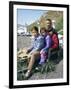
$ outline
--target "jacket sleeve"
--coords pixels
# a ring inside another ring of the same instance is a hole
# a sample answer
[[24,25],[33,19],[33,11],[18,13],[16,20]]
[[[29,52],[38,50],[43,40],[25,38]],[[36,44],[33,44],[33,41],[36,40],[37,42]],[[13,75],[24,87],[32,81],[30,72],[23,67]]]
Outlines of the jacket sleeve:
[[39,50],[40,51],[44,46],[44,38],[40,36],[37,41],[37,45],[35,47],[30,53],[32,53]]
[[43,51],[48,50],[51,45],[51,40],[50,36],[47,36],[46,39],[46,46],[42,49]]
[[33,50],[33,46],[32,46],[28,48],[28,52],[32,51]]
[[58,48],[59,44],[59,42],[58,37],[55,33],[52,38],[53,44],[51,48]]

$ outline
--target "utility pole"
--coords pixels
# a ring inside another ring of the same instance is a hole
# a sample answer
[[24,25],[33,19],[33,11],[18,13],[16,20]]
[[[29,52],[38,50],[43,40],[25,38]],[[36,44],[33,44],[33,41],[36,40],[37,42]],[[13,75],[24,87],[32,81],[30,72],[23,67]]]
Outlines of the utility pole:
[[40,32],[40,25],[39,21],[37,21],[38,28],[39,34]]
[[55,25],[56,21],[54,20],[52,20],[52,25],[54,29],[55,27]]

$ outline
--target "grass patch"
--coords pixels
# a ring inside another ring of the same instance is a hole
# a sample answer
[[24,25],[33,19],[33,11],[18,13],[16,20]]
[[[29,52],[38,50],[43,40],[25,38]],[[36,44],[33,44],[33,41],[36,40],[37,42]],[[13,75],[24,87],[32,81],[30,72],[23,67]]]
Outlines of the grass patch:
[[47,73],[55,70],[55,64],[51,61],[47,62],[41,67],[40,73],[41,72],[42,73]]

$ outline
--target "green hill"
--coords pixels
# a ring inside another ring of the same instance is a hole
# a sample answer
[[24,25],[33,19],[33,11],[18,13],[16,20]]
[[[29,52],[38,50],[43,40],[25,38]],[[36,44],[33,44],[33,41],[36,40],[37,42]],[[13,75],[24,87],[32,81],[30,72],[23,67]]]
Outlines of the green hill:
[[[55,27],[58,32],[59,30],[63,29],[63,12],[61,11],[49,11],[45,13],[40,17],[39,22],[40,27],[47,27],[46,20],[46,19],[50,18],[48,19],[55,20]],[[35,22],[28,26],[28,30],[32,30],[30,29],[34,26],[37,26],[38,28],[38,26],[37,22],[39,21],[35,21]]]

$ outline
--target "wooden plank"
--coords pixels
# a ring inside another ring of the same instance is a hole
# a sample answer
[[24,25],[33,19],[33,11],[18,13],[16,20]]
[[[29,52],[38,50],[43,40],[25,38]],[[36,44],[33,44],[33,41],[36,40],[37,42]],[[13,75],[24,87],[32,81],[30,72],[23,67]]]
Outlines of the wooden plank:
[[26,53],[26,49],[20,49],[17,54],[17,60],[23,60],[21,59],[26,60],[30,57],[30,56],[31,55]]

